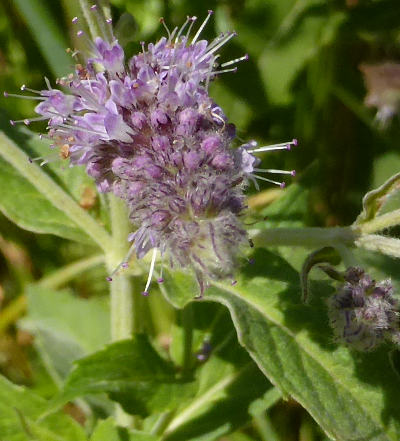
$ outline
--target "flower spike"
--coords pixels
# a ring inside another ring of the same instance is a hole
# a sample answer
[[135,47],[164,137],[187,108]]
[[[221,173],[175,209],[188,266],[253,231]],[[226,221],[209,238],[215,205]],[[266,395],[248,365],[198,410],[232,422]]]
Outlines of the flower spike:
[[[260,147],[254,141],[234,149],[235,129],[222,110],[208,94],[208,84],[220,74],[237,71],[236,64],[248,59],[247,55],[220,63],[219,50],[237,34],[233,32],[222,33],[210,42],[199,38],[213,13],[209,12],[191,40],[191,33],[197,18],[189,15],[183,25],[170,31],[164,20],[159,19],[167,35],[154,44],[141,43],[141,51],[128,60],[112,31],[111,21],[103,16],[101,8],[94,4],[89,10],[101,34],[93,40],[82,31],[78,18],[71,20],[86,49],[79,54],[83,64],[76,64],[75,73],[59,79],[56,84],[63,86],[63,91],[56,89],[46,80],[47,90],[36,91],[23,86],[21,90],[35,94],[26,98],[39,101],[35,109],[39,117],[20,121],[26,124],[39,120],[48,120],[48,137],[54,146],[59,148],[61,156],[69,159],[71,165],[84,165],[101,193],[111,192],[126,202],[134,232],[128,237],[132,244],[128,254],[107,279],[110,283],[116,273],[126,267],[133,252],[140,259],[152,250],[150,268],[143,295],[148,295],[156,264],[158,254],[167,258],[173,268],[191,268],[198,282],[201,299],[209,280],[234,279],[234,273],[249,242],[241,217],[247,208],[244,190],[250,181],[262,180],[284,187],[284,183],[260,176],[259,173],[278,173],[295,175],[293,171],[255,168],[260,160],[253,155],[264,151],[287,149],[298,141]],[[163,283],[162,264],[158,283]]]

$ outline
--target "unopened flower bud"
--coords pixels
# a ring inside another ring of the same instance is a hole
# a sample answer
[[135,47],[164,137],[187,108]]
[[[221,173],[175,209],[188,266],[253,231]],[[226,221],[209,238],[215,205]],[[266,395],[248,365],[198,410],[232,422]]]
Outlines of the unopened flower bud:
[[345,281],[328,301],[330,322],[335,334],[337,341],[343,343],[356,350],[366,351],[374,349],[386,340],[395,341],[399,332],[399,315],[398,311],[399,305],[397,301],[393,296],[393,287],[389,279],[377,283],[359,267],[349,267],[344,276]]

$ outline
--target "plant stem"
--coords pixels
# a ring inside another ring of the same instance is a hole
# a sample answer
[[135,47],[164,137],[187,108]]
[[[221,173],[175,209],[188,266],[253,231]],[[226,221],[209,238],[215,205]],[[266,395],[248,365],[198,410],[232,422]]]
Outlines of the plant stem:
[[381,231],[387,228],[395,226],[400,224],[400,209],[398,209],[374,218],[370,221],[354,226],[362,234],[367,234],[376,232]]
[[193,358],[193,306],[190,302],[182,311],[182,324],[184,332],[183,338],[183,342],[184,348],[183,352],[182,375],[184,378],[189,376],[191,371]]
[[400,239],[391,238],[378,235],[363,235],[358,238],[355,243],[356,246],[366,249],[370,251],[375,251],[396,258],[400,258]]
[[101,247],[105,251],[109,250],[112,245],[111,237],[103,227],[92,217],[67,193],[49,176],[37,165],[29,162],[29,157],[12,141],[2,132],[0,132],[0,155],[17,170],[57,208],[64,213],[68,217]]
[[[133,288],[130,278],[122,270],[120,274],[113,275],[113,279],[110,283],[111,309],[111,335],[112,341],[116,341],[131,338],[134,328],[132,292]],[[112,230],[112,246],[108,251],[106,256],[107,268],[110,273],[122,262],[128,251],[128,243],[127,239],[130,231],[130,225],[127,210],[124,202],[111,194],[109,198]],[[124,427],[128,427],[134,425],[134,420],[133,416],[129,415],[117,404],[115,408],[115,417],[117,424]],[[135,324],[137,324],[137,315],[135,318]]]
[[[112,341],[116,341],[131,337],[133,330],[133,316],[132,287],[130,278],[122,270],[120,274],[116,274],[110,283],[111,305],[111,331]],[[122,262],[128,251],[128,237],[130,229],[127,210],[123,201],[110,194],[110,205],[113,245],[107,254],[107,268],[110,273]]]
[[335,227],[331,228],[309,227],[304,228],[273,228],[256,232],[252,237],[255,246],[267,247],[274,246],[298,246],[310,248],[314,248],[326,246],[349,245],[353,245],[357,235],[355,231],[350,227]]

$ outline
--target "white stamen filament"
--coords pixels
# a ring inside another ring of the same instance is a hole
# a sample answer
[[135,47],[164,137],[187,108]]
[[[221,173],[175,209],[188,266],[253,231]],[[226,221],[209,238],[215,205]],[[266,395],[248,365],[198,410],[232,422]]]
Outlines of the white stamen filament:
[[236,72],[237,71],[237,67],[234,68],[226,69],[218,71],[214,71],[210,72],[209,76],[216,75],[226,73],[232,72]]
[[294,176],[295,174],[295,170],[288,171],[288,170],[270,169],[266,169],[254,168],[254,171],[259,172],[263,172],[275,174],[286,174]]
[[128,264],[130,259],[134,253],[135,251],[135,244],[133,243],[130,247],[126,255],[121,263],[114,269],[110,275],[110,279],[111,278],[118,272],[121,267],[126,267]]
[[224,45],[231,39],[236,35],[233,31],[232,33],[229,33],[220,43],[215,46],[210,50],[209,50],[200,58],[199,63],[201,62],[209,56],[211,55]]
[[288,149],[289,144],[286,143],[281,145],[279,144],[271,146],[265,146],[253,149],[248,150],[249,153],[263,152],[267,151],[282,150],[288,150],[289,148]]
[[175,45],[177,44],[182,33],[189,22],[191,17],[187,16],[186,20],[182,26],[181,27],[175,39]]
[[97,23],[102,34],[102,38],[109,43],[112,43],[113,39],[112,27],[108,26],[107,25],[105,18],[99,10],[96,4],[90,8],[91,11],[95,16]]
[[190,20],[191,22],[189,26],[188,30],[186,34],[186,39],[187,41],[189,37],[194,24],[197,19],[197,17],[196,16],[192,16],[191,18],[190,16]]
[[164,18],[162,16],[160,19],[160,23],[162,24],[166,31],[168,36],[168,41],[171,41],[171,34],[169,29],[165,22]]
[[38,100],[43,101],[47,99],[48,98],[42,97],[28,96],[15,94],[6,92],[4,92],[4,96],[7,97],[11,97],[24,99],[31,100]]
[[284,182],[280,182],[276,181],[260,176],[253,174],[251,175],[256,178],[273,184],[278,186],[282,188],[286,185],[285,184]]
[[35,90],[27,87],[26,86],[24,83],[20,88],[21,91],[29,91],[33,93],[35,93],[41,95],[42,93],[42,91]]
[[45,81],[46,84],[49,90],[49,91],[53,90],[53,89],[48,78],[46,77],[44,77]]
[[82,126],[74,125],[75,126],[65,124],[61,124],[57,126],[59,127],[80,131],[82,131],[88,133],[104,136],[108,136],[107,135],[106,133],[96,131],[81,127]]
[[209,10],[207,16],[201,25],[194,37],[191,43],[191,44],[195,44],[200,35],[210,18],[213,13],[213,11]]
[[157,254],[158,249],[156,248],[154,248],[151,262],[149,272],[148,277],[144,291],[144,293],[148,293],[148,289],[150,285],[152,278],[154,270]]
[[178,29],[178,27],[175,27],[172,32],[171,31],[170,37],[168,41],[170,42],[168,43],[171,43]]
[[225,67],[230,65],[235,64],[242,61],[248,60],[248,56],[247,54],[239,58],[233,59],[229,61],[222,64],[221,63],[221,67]]

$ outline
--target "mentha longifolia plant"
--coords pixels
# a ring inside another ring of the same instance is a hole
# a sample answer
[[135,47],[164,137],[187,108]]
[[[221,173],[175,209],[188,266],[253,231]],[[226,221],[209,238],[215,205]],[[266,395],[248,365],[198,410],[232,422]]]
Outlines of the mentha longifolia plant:
[[[114,36],[111,19],[105,19],[97,5],[92,5],[91,13],[101,31],[94,41],[79,28],[78,17],[72,20],[86,48],[84,53],[75,51],[71,56],[80,60],[74,73],[57,81],[62,90],[53,88],[47,80],[47,90],[36,91],[22,85],[22,89],[35,95],[23,97],[40,101],[35,110],[39,117],[10,123],[22,122],[28,125],[34,121],[48,120],[48,137],[64,158],[69,158],[71,165],[85,165],[88,174],[95,179],[98,190],[103,193],[111,192],[126,202],[134,232],[127,238],[133,243],[129,253],[108,279],[127,265],[133,252],[140,259],[152,250],[150,269],[143,295],[148,295],[157,257],[167,261],[171,268],[191,268],[197,279],[201,297],[209,279],[234,279],[234,273],[249,239],[240,217],[246,210],[245,190],[250,181],[262,180],[284,187],[284,183],[258,175],[262,173],[295,175],[294,171],[256,168],[259,162],[254,153],[291,148],[298,140],[275,145],[260,147],[253,141],[235,147],[235,127],[209,95],[209,83],[223,73],[236,71],[235,63],[248,59],[247,55],[221,64],[219,50],[235,36],[234,32],[222,33],[210,42],[201,38],[201,34],[212,14],[212,10],[195,31],[196,17],[188,17],[183,25],[170,31],[162,19],[167,35],[154,44],[142,45],[141,52],[127,60],[123,50]],[[157,281],[163,281],[162,272]]]

